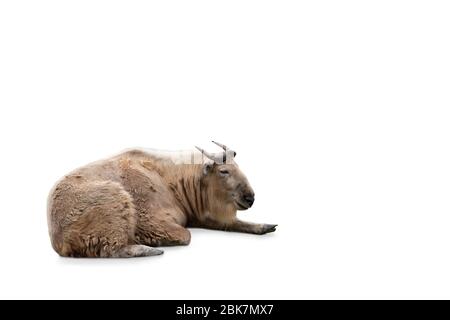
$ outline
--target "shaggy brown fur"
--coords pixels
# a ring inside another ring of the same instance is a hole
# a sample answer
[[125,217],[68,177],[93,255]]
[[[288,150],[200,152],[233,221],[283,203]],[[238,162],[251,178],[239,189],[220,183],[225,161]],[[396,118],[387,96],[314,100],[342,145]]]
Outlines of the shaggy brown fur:
[[254,224],[241,221],[236,218],[236,210],[244,210],[250,207],[253,202],[254,193],[245,177],[235,163],[219,164],[209,162],[197,164],[177,164],[168,157],[160,156],[137,150],[131,150],[105,160],[93,163],[78,169],[67,175],[57,183],[49,195],[48,210],[49,233],[54,250],[62,256],[83,257],[135,257],[162,254],[162,250],[152,248],[158,246],[187,245],[190,241],[190,233],[186,227],[198,227],[260,234],[275,231],[275,225]]

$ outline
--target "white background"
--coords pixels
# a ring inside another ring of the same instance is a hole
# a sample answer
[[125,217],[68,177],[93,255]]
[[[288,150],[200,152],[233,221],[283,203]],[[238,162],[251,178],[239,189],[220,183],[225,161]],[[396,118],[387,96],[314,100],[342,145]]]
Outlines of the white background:
[[[0,298],[145,298],[152,299],[275,298],[450,298],[450,147],[450,9],[448,1],[292,1],[2,1],[0,5],[0,131],[1,141]],[[194,229],[192,243],[187,247],[167,248],[163,256],[130,260],[61,259],[51,248],[47,232],[46,207],[47,193],[57,179],[76,167],[133,146],[167,149],[190,149],[196,144],[215,151],[211,138],[229,145],[238,151],[237,161],[252,182],[257,198],[253,208],[239,215],[246,220],[279,224],[278,231],[265,237]]]

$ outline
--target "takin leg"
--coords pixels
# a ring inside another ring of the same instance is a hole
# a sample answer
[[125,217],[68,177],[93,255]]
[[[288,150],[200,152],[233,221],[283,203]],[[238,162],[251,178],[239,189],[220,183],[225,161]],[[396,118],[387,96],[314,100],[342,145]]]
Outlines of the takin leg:
[[204,221],[192,223],[190,226],[194,227],[217,230],[237,232],[255,234],[260,235],[276,231],[277,224],[261,224],[248,222],[237,219],[235,219],[230,222],[225,223],[209,219]]
[[149,256],[162,254],[163,251],[143,245],[136,245],[134,241],[134,233],[136,226],[136,214],[131,197],[118,183],[107,181],[98,181],[76,185],[72,185],[66,188],[61,188],[67,193],[54,196],[53,209],[56,215],[63,215],[64,217],[60,234],[60,239],[52,239],[55,249],[61,256],[80,257],[102,257],[123,258]]
[[187,245],[190,243],[191,235],[187,229],[175,222],[168,214],[164,214],[165,218],[157,218],[154,216],[150,218],[144,217],[140,219],[136,229],[136,243],[144,244],[150,246],[168,246]]

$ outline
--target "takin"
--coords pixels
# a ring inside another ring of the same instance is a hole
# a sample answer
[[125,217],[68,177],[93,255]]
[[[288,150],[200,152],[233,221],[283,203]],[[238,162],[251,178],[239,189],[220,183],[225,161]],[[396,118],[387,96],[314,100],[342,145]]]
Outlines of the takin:
[[66,257],[102,257],[123,258],[149,256],[163,254],[162,250],[154,248],[160,246],[189,245],[191,236],[187,228],[192,227],[257,234],[264,234],[275,231],[276,225],[251,223],[240,220],[236,217],[237,210],[246,210],[253,205],[255,197],[254,191],[234,160],[236,153],[224,145],[213,141],[224,150],[219,153],[210,153],[196,147],[201,152],[151,152],[135,149],[126,151],[109,159],[99,161],[77,169],[64,177],[53,187],[48,200],[48,226],[52,246],[59,255]]

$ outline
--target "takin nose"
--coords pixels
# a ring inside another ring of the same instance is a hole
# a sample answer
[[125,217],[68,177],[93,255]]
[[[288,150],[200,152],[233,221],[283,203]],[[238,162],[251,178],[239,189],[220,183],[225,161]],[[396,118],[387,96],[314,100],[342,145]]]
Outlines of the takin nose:
[[248,194],[244,196],[244,199],[245,201],[248,205],[250,207],[252,206],[255,200],[254,195],[255,194]]

